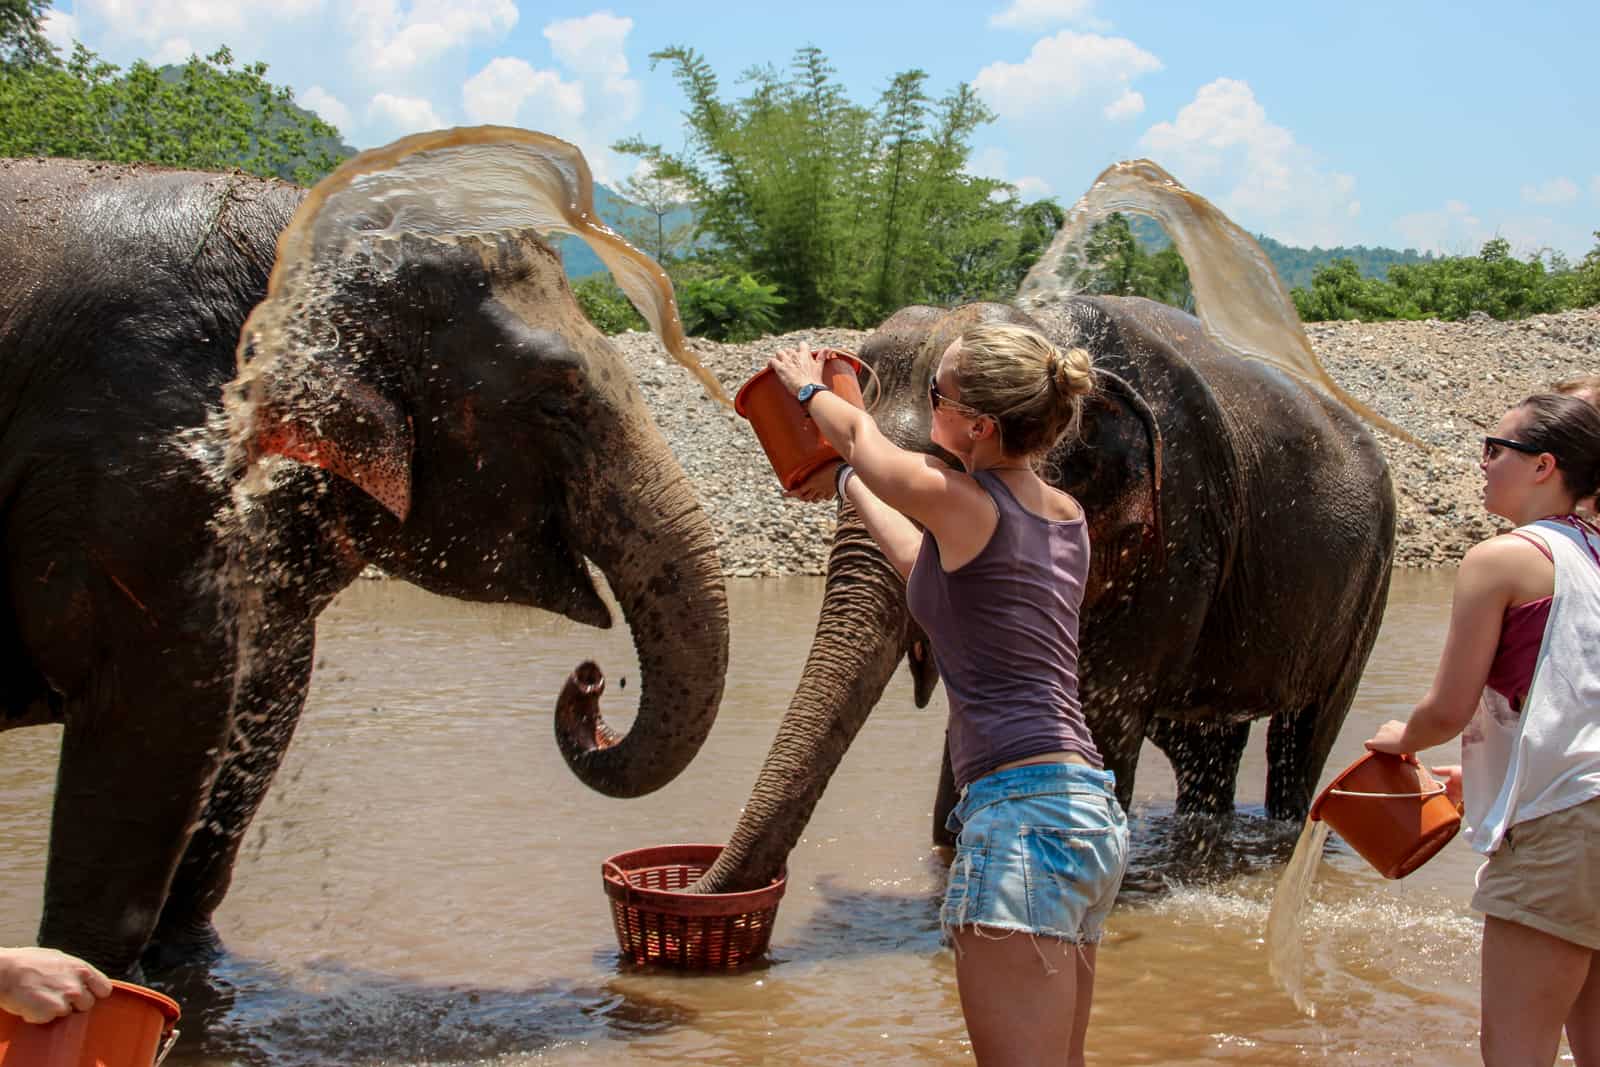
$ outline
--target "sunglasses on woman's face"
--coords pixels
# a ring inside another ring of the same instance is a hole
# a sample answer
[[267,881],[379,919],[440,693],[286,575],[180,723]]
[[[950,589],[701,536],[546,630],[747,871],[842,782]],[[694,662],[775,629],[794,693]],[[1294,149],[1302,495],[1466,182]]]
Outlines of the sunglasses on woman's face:
[[929,378],[928,393],[932,411],[938,411],[942,405],[947,405],[954,410],[970,415],[975,416],[979,414],[976,410],[942,394],[937,385],[936,375]]
[[1482,458],[1484,462],[1489,462],[1498,457],[1502,449],[1508,449],[1530,455],[1542,455],[1546,450],[1539,447],[1510,439],[1493,436],[1485,436],[1483,445]]

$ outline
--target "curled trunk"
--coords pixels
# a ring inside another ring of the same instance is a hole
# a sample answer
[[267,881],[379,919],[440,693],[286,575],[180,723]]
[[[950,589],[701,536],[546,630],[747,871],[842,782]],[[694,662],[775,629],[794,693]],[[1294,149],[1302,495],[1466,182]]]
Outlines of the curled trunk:
[[632,727],[622,735],[607,725],[598,707],[605,679],[594,663],[581,664],[564,688],[556,713],[556,739],[571,769],[586,785],[612,797],[633,797],[651,792],[670,782],[688,765],[705,740],[718,712],[728,664],[728,621],[726,595],[711,526],[659,431],[640,420],[630,420],[617,447],[596,449],[597,462],[585,476],[572,479],[569,490],[575,535],[584,553],[605,574],[633,636],[642,678],[639,712]]

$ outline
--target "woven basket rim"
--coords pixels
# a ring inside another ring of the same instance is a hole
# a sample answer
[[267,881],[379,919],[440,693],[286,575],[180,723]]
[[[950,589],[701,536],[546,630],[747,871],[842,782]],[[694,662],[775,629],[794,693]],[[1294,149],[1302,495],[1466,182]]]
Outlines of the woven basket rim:
[[[725,846],[713,844],[685,843],[654,846],[626,851],[608,858],[601,866],[606,895],[631,907],[674,914],[690,913],[705,916],[753,913],[776,907],[786,888],[787,868],[783,867],[768,885],[752,890],[733,893],[690,893],[685,891],[640,887],[617,877],[616,870],[625,876],[644,867],[661,867],[709,868]],[[661,852],[679,852],[682,858],[679,862],[658,862],[629,866],[629,861],[638,857],[658,858]]]

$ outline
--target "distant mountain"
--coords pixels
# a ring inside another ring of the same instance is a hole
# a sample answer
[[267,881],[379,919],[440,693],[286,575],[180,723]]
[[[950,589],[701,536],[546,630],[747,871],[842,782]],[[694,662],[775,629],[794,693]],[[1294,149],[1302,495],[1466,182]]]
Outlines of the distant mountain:
[[[594,189],[595,211],[599,218],[620,233],[625,233],[623,223],[633,221],[655,223],[655,214],[633,203],[606,186],[596,182]],[[564,236],[557,241],[557,248],[562,257],[568,277],[575,280],[605,270],[603,263],[582,239],[572,236]],[[665,216],[665,227],[672,229],[692,221],[692,212],[687,208],[682,208]]]
[[[1437,258],[1431,253],[1419,253],[1411,248],[1401,251],[1384,247],[1344,246],[1326,249],[1316,246],[1306,249],[1287,245],[1259,233],[1255,239],[1268,256],[1285,285],[1291,289],[1309,287],[1318,268],[1336,259],[1345,258],[1352,259],[1363,276],[1386,279],[1389,268],[1394,265],[1430,262]],[[1169,237],[1156,220],[1143,215],[1129,215],[1130,226],[1141,247],[1150,252],[1159,251],[1171,245]]]

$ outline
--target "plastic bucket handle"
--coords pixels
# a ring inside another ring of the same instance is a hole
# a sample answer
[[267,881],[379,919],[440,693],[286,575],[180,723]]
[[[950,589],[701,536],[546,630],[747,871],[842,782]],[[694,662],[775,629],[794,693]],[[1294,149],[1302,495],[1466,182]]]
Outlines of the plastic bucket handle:
[[1379,799],[1396,799],[1429,798],[1440,795],[1446,792],[1446,787],[1442,784],[1435,783],[1433,788],[1421,792],[1407,793],[1364,792],[1330,788],[1327,792],[1331,795]]
[[174,1047],[180,1035],[180,1031],[175,1027],[168,1032],[163,1041],[162,1045],[155,1058],[152,1067],[160,1067]]

